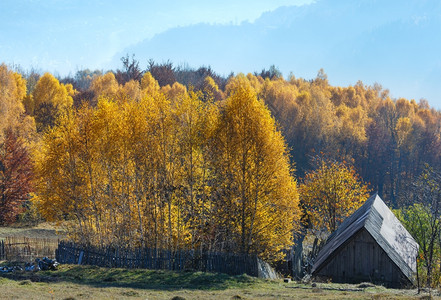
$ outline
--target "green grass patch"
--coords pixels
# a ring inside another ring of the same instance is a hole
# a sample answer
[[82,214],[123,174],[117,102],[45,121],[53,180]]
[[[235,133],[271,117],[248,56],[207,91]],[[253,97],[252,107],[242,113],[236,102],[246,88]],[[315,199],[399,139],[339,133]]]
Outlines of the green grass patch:
[[219,290],[231,288],[245,288],[257,285],[264,285],[269,282],[246,275],[230,276],[225,274],[198,272],[180,272],[161,270],[103,268],[94,266],[60,265],[58,269],[54,271],[26,272],[19,272],[9,273],[3,276],[11,279],[49,282],[47,281],[67,282],[104,287],[108,286],[163,290],[189,289],[208,290]]

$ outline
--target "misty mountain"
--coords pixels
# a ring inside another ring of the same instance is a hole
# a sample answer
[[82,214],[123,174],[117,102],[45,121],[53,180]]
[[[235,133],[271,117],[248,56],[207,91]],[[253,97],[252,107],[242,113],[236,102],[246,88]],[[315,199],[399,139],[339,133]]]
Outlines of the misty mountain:
[[291,71],[296,77],[313,78],[321,67],[328,75],[331,83],[339,85],[355,84],[360,79],[366,84],[377,82],[390,89],[393,96],[419,99],[426,98],[431,102],[441,101],[441,89],[438,84],[441,80],[441,4],[437,1],[379,1],[375,0],[353,1],[346,0],[342,1],[321,0],[309,5],[284,7],[265,13],[253,23],[245,22],[240,24],[218,25],[201,24],[185,27],[174,28],[126,49],[114,57],[117,62],[125,53],[134,53],[143,66],[150,57],[159,62],[170,59],[175,65],[186,63],[194,67],[209,65],[218,73],[227,74],[231,72],[255,72],[274,64],[287,76]]

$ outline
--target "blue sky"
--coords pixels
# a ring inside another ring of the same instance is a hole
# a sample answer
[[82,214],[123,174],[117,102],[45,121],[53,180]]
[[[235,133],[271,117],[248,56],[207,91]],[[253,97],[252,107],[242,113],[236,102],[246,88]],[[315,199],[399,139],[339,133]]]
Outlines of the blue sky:
[[142,68],[146,68],[149,58],[159,62],[170,59],[175,65],[186,64],[195,67],[210,65],[216,72],[223,74],[259,71],[273,64],[277,66],[287,78],[290,71],[297,77],[309,79],[314,78],[320,68],[324,68],[332,85],[351,86],[359,80],[368,85],[379,83],[390,90],[392,98],[424,99],[437,109],[441,109],[441,0],[303,0],[241,1],[235,0],[213,1],[169,1],[27,0],[0,0],[0,62],[19,65],[25,69],[34,68],[41,71],[49,71],[63,76],[85,68],[106,70],[120,67],[120,57],[134,53]]
[[28,68],[29,66],[63,74],[85,68],[93,69],[106,67],[116,53],[121,52],[124,48],[150,38],[169,29],[201,23],[216,24],[239,24],[245,21],[252,22],[263,13],[284,5],[298,5],[311,2],[307,0],[237,1],[233,0],[199,1],[191,0],[187,1],[173,0],[165,1],[63,0],[0,0],[0,59],[9,64],[13,63]]

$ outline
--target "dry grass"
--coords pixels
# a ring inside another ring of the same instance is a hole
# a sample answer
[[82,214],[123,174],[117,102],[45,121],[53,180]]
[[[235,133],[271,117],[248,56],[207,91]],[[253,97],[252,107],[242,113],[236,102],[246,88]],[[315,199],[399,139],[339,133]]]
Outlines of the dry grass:
[[9,236],[18,237],[41,238],[53,238],[55,239],[64,237],[64,234],[54,225],[50,223],[41,223],[36,226],[32,227],[0,227],[0,239],[4,239]]

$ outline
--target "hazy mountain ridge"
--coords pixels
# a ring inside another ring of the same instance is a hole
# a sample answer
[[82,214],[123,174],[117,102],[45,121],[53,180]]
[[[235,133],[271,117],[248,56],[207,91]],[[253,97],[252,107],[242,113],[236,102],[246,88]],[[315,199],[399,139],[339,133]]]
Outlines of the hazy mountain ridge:
[[[312,78],[320,68],[324,68],[332,83],[342,85],[355,84],[359,79],[368,84],[379,82],[384,86],[391,89],[393,96],[411,98],[427,98],[432,102],[440,99],[441,90],[434,82],[441,80],[441,75],[437,72],[441,67],[439,53],[441,53],[441,4],[436,1],[408,1],[404,2],[367,0],[359,2],[322,0],[309,5],[284,7],[265,13],[253,23],[244,22],[239,25],[215,25],[201,24],[185,27],[174,28],[127,49],[115,56],[114,62],[127,53],[134,53],[141,62],[151,58],[157,61],[170,60],[175,64],[187,63],[191,66],[210,65],[219,73],[260,71],[254,67],[257,61],[263,69],[275,63],[286,76],[292,71],[297,77]],[[409,67],[417,68],[418,72],[408,72]],[[438,76],[438,80],[431,80],[433,75]],[[356,69],[352,66],[356,64],[360,66]]]

